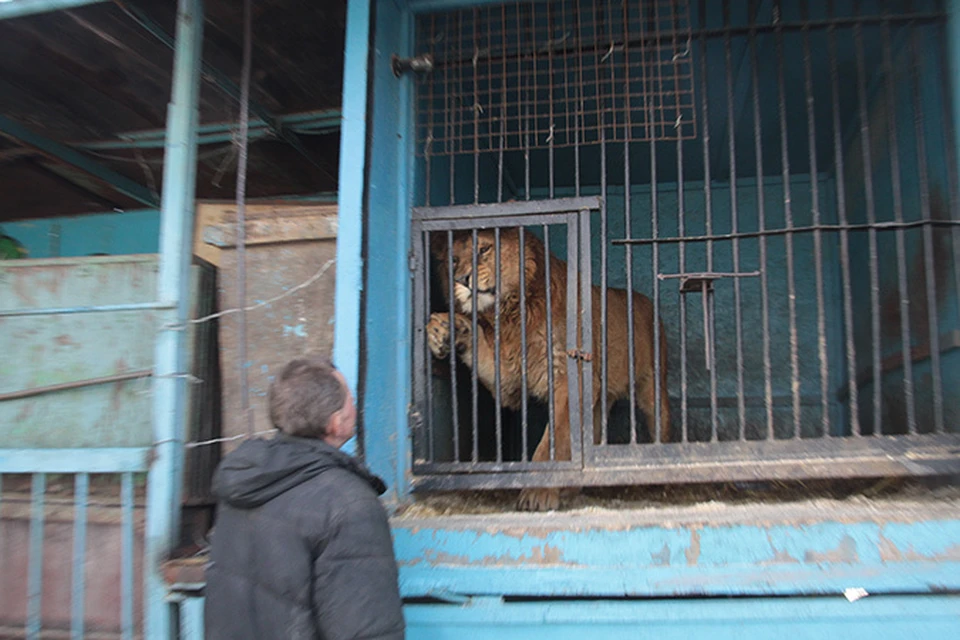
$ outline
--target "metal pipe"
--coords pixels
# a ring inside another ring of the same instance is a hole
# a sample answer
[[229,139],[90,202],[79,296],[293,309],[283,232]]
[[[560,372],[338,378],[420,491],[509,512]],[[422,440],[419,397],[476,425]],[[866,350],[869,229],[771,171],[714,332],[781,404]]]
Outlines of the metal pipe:
[[145,526],[144,597],[145,636],[152,638],[171,638],[171,608],[164,599],[166,588],[160,565],[174,544],[180,528],[180,511],[186,413],[186,380],[175,375],[186,369],[185,333],[174,328],[185,323],[188,315],[189,270],[192,257],[191,244],[193,228],[201,58],[204,19],[202,0],[178,0],[177,35],[174,52],[173,86],[168,112],[161,212],[158,300],[176,304],[176,310],[166,315],[170,320],[159,330],[156,343],[153,412],[154,459],[148,474],[148,500]]
[[243,0],[243,48],[241,78],[239,127],[238,136],[238,158],[235,191],[236,213],[235,227],[236,241],[236,287],[237,303],[240,310],[237,317],[238,353],[237,361],[242,419],[246,423],[248,435],[253,436],[255,430],[253,413],[250,407],[247,362],[247,308],[246,271],[246,190],[249,140],[248,135],[251,69],[252,61],[252,9],[251,0]]
[[26,637],[30,639],[39,639],[42,621],[41,617],[43,593],[43,563],[46,477],[46,473],[34,473],[32,477],[31,498],[31,517],[29,533],[27,592]]
[[74,479],[74,520],[71,589],[71,640],[82,640],[84,636],[85,570],[87,519],[87,508],[89,481],[89,473],[77,473]]
[[137,303],[83,306],[52,308],[36,308],[5,310],[0,310],[0,318],[34,316],[106,312],[152,310],[169,310],[174,308],[173,303],[151,302]]
[[134,620],[133,614],[134,606],[134,554],[135,550],[134,535],[134,499],[133,472],[124,472],[121,477],[121,497],[122,513],[121,536],[121,634],[122,640],[133,640]]
[[0,3],[0,20],[10,19],[47,12],[78,8],[84,6],[103,2],[106,0],[17,0],[13,2],[5,0]]
[[43,395],[50,393],[124,381],[149,377],[153,375],[153,370],[139,370],[120,374],[89,379],[31,388],[5,393],[0,393],[0,402],[9,401]]

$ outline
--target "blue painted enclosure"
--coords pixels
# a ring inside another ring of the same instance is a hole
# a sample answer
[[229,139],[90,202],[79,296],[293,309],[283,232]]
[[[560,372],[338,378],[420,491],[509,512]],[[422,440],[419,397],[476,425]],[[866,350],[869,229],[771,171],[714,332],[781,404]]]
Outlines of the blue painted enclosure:
[[[344,135],[366,129],[368,167],[341,173],[341,193],[365,188],[366,203],[341,201],[341,263],[364,267],[363,290],[338,289],[338,348],[359,338],[365,459],[391,485],[387,497],[399,510],[393,524],[411,637],[633,637],[642,629],[658,636],[729,635],[772,637],[788,627],[800,637],[858,634],[956,636],[955,598],[933,595],[959,588],[960,512],[954,498],[933,496],[921,507],[898,501],[867,506],[841,501],[675,507],[668,505],[530,515],[506,512],[451,516],[412,508],[408,409],[411,399],[410,207],[600,194],[606,203],[608,285],[625,285],[626,249],[610,242],[626,236],[626,192],[632,238],[717,234],[797,227],[955,219],[954,86],[943,81],[956,68],[954,3],[832,3],[833,16],[917,14],[916,22],[891,28],[881,18],[855,30],[851,21],[830,30],[827,3],[690,3],[690,23],[714,35],[689,42],[697,134],[681,142],[631,143],[628,171],[623,140],[608,126],[605,159],[596,136],[575,151],[558,147],[551,165],[546,149],[507,151],[501,167],[493,144],[474,157],[474,115],[497,107],[472,102],[475,89],[452,78],[392,74],[391,56],[410,57],[443,40],[436,23],[471,31],[471,12],[460,22],[442,22],[451,10],[499,3],[446,0],[352,1],[348,53],[362,48],[367,11],[372,22],[370,84],[347,75],[344,94],[356,104],[371,90],[367,119],[345,115]],[[690,440],[709,438],[709,375],[705,373],[700,298],[692,294],[682,303],[676,281],[657,279],[656,273],[764,270],[767,287],[769,372],[764,372],[761,279],[741,278],[739,324],[732,281],[716,283],[716,372],[720,439],[734,437],[742,400],[749,429],[765,430],[765,395],[770,395],[776,434],[790,432],[792,414],[799,412],[803,435],[874,433],[878,399],[883,433],[903,433],[912,420],[919,431],[957,433],[960,369],[955,230],[923,224],[910,229],[833,230],[739,240],[736,266],[731,242],[705,243],[687,243],[661,246],[656,265],[649,245],[632,248],[633,288],[659,295],[670,344],[670,401],[681,403],[680,376],[686,376]],[[452,92],[465,113],[451,153],[427,154],[418,82],[438,109]],[[775,27],[748,39],[751,10],[758,25],[816,23],[805,52],[803,28],[784,29],[782,59]],[[540,16],[538,38],[549,35],[543,2],[507,4],[506,13]],[[600,283],[600,213],[592,214],[592,278]],[[351,224],[363,229],[362,259],[342,244]],[[498,43],[499,20],[481,23],[484,42]],[[841,594],[854,586],[873,595],[851,604]],[[358,301],[366,313],[341,312],[343,297]],[[882,393],[874,395],[873,367],[882,372]],[[565,237],[558,233],[551,249],[565,256]],[[723,35],[724,20],[735,28],[728,46]],[[736,362],[738,323],[744,362]],[[538,122],[543,144],[551,129]],[[621,3],[594,3],[614,12]],[[677,326],[684,306],[686,332]]]

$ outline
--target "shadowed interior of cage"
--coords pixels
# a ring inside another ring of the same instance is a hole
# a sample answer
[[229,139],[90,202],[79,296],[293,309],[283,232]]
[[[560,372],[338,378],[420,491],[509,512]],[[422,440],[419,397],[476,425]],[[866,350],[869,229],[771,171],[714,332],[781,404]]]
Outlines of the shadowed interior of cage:
[[[940,3],[818,2],[554,2],[511,4],[420,16],[417,51],[434,56],[434,71],[417,77],[418,203],[427,208],[600,196],[584,237],[590,238],[574,273],[587,273],[594,287],[633,290],[649,301],[662,326],[650,321],[653,379],[659,380],[659,331],[665,332],[667,405],[646,403],[669,417],[669,434],[650,429],[636,380],[629,381],[630,397],[599,403],[595,421],[586,416],[593,399],[583,396],[582,425],[599,424],[595,440],[584,430],[584,444],[630,445],[821,440],[874,435],[934,436],[957,433],[960,399],[951,391],[960,377],[960,329],[956,167],[946,79],[944,17]],[[456,358],[438,359],[420,344],[435,370],[430,424],[453,426],[445,460],[477,461],[530,460],[553,404],[526,395],[529,429],[508,409],[497,411],[497,383],[474,385],[472,369]],[[613,380],[606,366],[625,350],[632,376],[642,373],[635,338],[609,342],[612,326],[637,327],[635,305],[611,305],[610,294],[599,296],[593,329],[601,334],[593,357],[600,397],[609,398]],[[450,311],[436,261],[422,264],[433,312]],[[559,260],[567,257],[567,235],[561,224],[550,236],[550,250]],[[437,451],[415,446],[415,459],[437,461]],[[543,237],[542,225],[528,225],[531,235]]]

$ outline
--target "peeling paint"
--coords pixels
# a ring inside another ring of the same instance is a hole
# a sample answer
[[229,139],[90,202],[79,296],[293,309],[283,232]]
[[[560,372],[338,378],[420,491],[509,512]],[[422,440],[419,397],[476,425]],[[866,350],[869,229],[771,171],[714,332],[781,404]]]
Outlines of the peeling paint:
[[700,532],[695,529],[690,531],[690,545],[685,552],[687,564],[693,566],[697,565],[699,561],[701,552],[701,543]]
[[805,562],[812,563],[845,563],[850,564],[859,562],[856,541],[849,535],[844,535],[838,546],[834,549],[820,552],[811,550],[806,551],[804,557]]
[[670,550],[667,544],[664,542],[663,548],[658,552],[654,552],[650,553],[653,564],[660,566],[670,566]]
[[298,324],[293,326],[289,325],[283,325],[283,336],[293,335],[293,336],[306,338],[308,334],[306,331],[305,324]]

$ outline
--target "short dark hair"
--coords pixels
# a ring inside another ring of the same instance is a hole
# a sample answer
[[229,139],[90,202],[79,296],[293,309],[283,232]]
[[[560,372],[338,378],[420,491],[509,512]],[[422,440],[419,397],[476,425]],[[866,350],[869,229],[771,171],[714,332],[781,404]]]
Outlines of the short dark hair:
[[337,370],[327,358],[319,357],[297,358],[288,363],[271,385],[269,392],[269,408],[271,421],[276,428],[289,435],[300,437],[322,439],[326,434],[326,428],[332,416],[343,407],[346,401],[346,391]]

